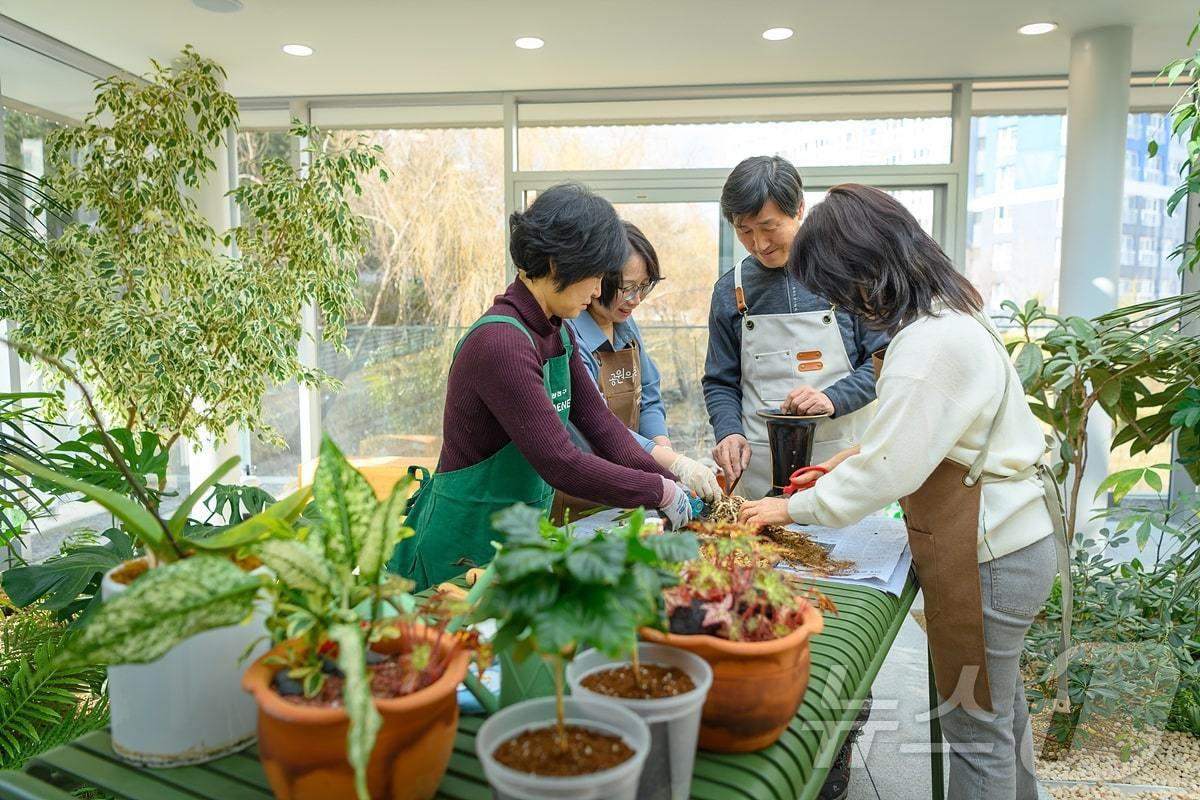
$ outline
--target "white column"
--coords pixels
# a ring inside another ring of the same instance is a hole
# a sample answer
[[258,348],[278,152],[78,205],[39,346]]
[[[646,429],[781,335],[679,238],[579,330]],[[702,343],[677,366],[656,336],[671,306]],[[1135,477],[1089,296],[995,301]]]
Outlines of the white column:
[[[21,392],[21,378],[20,359],[16,351],[7,345],[1,345],[0,350],[0,391],[7,392]],[[5,109],[0,105],[0,164],[6,164],[8,159],[7,150],[3,134],[5,130]],[[0,320],[0,337],[7,339],[10,328],[9,320]],[[2,81],[0,81],[0,94],[2,94]]]
[[959,270],[965,273],[968,230],[968,192],[971,149],[971,129],[973,84],[968,82],[954,84],[951,115],[952,127],[951,152],[951,162],[957,176],[957,187],[948,200],[945,213],[945,225],[948,253]]
[[1132,33],[1130,27],[1105,27],[1075,34],[1071,42],[1067,119],[1067,137],[1064,192],[1060,293],[1060,312],[1067,315],[1096,316],[1116,308],[1130,74]]
[[519,171],[519,134],[518,105],[515,95],[505,94],[503,100],[504,152],[504,188],[505,206],[504,227],[505,263],[506,267],[505,280],[506,285],[516,278],[516,271],[509,252],[509,226],[508,221],[512,213],[522,209],[523,205],[514,185],[515,173]]
[[[1080,32],[1072,36],[1070,52],[1059,313],[1093,318],[1117,307],[1119,259],[1131,66],[1132,29],[1125,26],[1112,26]],[[1088,459],[1078,505],[1078,527],[1094,534],[1102,525],[1090,522],[1094,493],[1109,471],[1109,453],[1113,428],[1111,420],[1096,406],[1091,412],[1088,425]]]
[[[299,390],[300,454],[301,463],[306,463],[318,457],[323,428],[320,390],[300,385]],[[305,366],[314,369],[319,367],[319,344],[320,340],[319,313],[315,303],[310,302],[303,306],[301,320],[301,336],[298,345],[298,358]],[[291,137],[291,164],[301,176],[306,176],[309,166],[310,156],[306,151],[309,145],[308,137]],[[308,102],[294,99],[289,105],[289,116],[306,125],[311,125],[311,112]]]
[[[200,212],[220,237],[232,227],[230,205],[227,194],[231,187],[230,160],[230,136],[226,136],[216,145],[208,150],[208,155],[216,166],[197,190],[186,190],[188,195],[195,201]],[[232,456],[241,456],[241,440],[240,429],[235,426],[225,431],[221,443],[210,432],[203,432],[189,441],[191,451],[188,462],[190,485],[194,487],[205,478],[222,462]],[[242,471],[240,467],[222,478],[222,483],[240,483]],[[219,241],[213,245],[220,252],[229,253]]]

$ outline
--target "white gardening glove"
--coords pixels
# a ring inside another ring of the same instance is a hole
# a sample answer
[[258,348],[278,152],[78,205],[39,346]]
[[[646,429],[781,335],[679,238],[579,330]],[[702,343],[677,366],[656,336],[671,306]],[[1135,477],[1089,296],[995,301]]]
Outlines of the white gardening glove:
[[670,488],[663,505],[659,510],[666,520],[670,529],[682,529],[692,520],[692,511],[689,492],[679,484],[672,482],[665,482]]
[[699,461],[680,454],[668,468],[675,474],[683,485],[694,494],[707,502],[713,502],[722,494],[714,472]]

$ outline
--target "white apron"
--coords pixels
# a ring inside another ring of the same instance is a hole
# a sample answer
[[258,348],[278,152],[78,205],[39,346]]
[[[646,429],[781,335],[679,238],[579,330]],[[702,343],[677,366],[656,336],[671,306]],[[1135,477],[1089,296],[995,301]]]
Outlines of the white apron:
[[[778,408],[791,391],[803,384],[822,391],[853,371],[833,309],[782,314],[748,315],[742,284],[742,265],[735,265],[735,289],[738,309],[742,316],[741,357],[742,422],[745,435],[752,448],[752,458],[737,487],[737,493],[748,499],[761,499],[772,488],[771,461],[765,420],[756,415],[756,410],[767,407]],[[871,419],[873,405],[852,413],[818,422],[815,434],[812,463],[821,463],[836,453],[855,444]]]

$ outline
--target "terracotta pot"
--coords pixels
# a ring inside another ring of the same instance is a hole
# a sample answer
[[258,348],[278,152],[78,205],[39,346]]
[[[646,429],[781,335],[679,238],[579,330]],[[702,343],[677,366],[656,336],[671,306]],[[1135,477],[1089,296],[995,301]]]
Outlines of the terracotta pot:
[[790,723],[802,702],[809,681],[811,660],[809,637],[823,631],[823,617],[819,609],[811,605],[804,613],[802,626],[784,637],[764,642],[737,642],[706,635],[687,635],[667,634],[647,628],[641,630],[642,638],[693,652],[706,660],[713,669],[713,683],[702,711],[699,744],[700,749],[729,753],[756,751],[775,743]]
[[[254,663],[243,676],[242,688],[253,694],[258,704],[258,735],[260,759],[275,796],[281,800],[324,800],[355,797],[354,772],[347,758],[346,741],[349,719],[344,709],[302,706],[286,701],[272,688],[271,681],[281,666],[264,663],[270,655],[284,652],[287,642]],[[372,800],[428,800],[435,795],[451,756],[459,715],[456,691],[465,674],[470,656],[464,650],[452,658],[444,674],[431,685],[410,695],[393,699],[375,698],[375,704],[383,719],[368,767],[368,784]],[[401,642],[393,640],[373,645],[382,653],[398,652]],[[418,634],[432,643],[436,634],[421,627]],[[453,645],[448,635],[440,645],[445,650]]]

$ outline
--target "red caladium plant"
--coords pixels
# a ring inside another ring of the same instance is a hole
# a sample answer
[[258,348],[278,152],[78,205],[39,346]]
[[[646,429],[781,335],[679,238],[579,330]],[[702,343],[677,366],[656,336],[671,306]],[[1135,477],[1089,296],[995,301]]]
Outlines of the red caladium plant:
[[826,609],[836,611],[829,600],[812,586],[802,588],[773,567],[779,556],[771,544],[752,535],[737,534],[704,542],[699,558],[686,562],[681,569],[679,584],[664,591],[670,631],[677,634],[706,634],[736,641],[765,641],[785,636],[802,625],[804,613],[813,602]]

